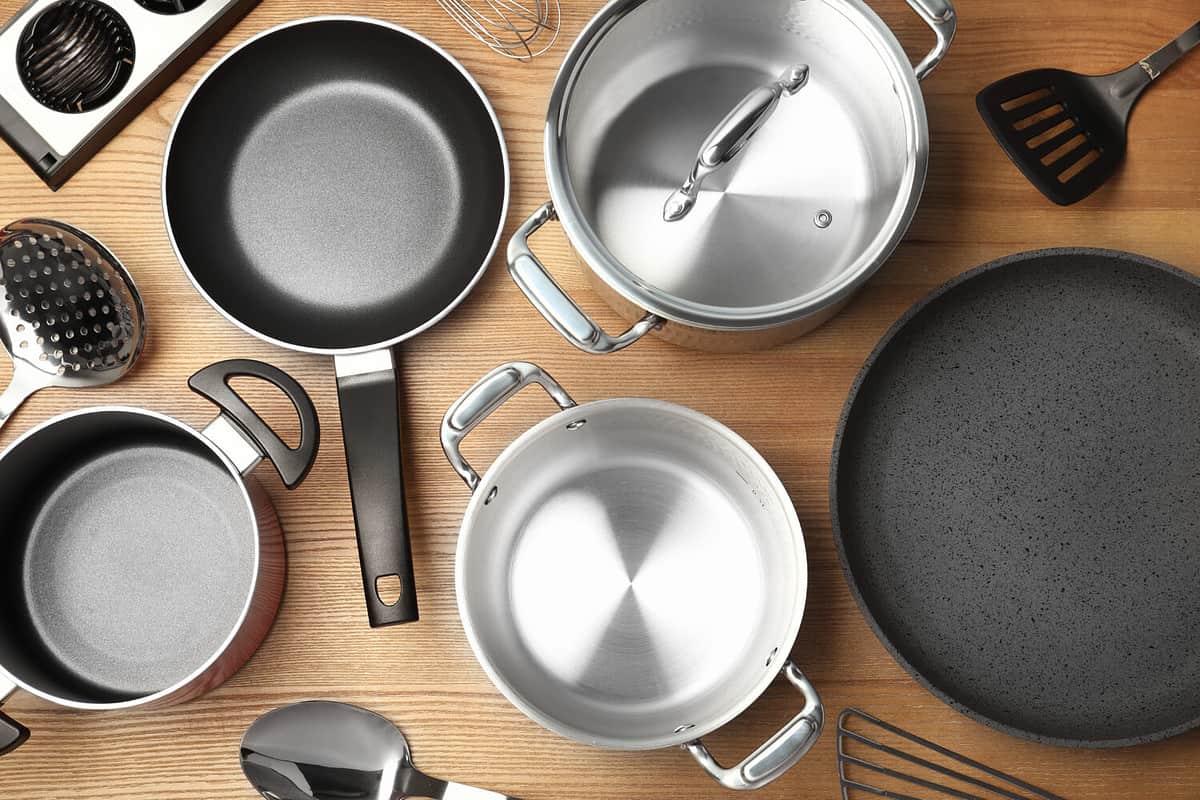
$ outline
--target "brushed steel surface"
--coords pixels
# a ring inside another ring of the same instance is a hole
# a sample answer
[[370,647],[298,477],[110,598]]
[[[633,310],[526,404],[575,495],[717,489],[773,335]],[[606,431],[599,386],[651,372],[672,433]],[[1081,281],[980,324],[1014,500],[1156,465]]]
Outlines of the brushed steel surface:
[[694,410],[643,398],[596,401],[558,412],[525,433],[486,471],[466,511],[459,542],[456,579],[462,621],[477,657],[497,687],[524,713],[551,730],[584,743],[636,751],[685,744],[720,727],[745,709],[778,674],[794,642],[803,612],[807,582],[803,534],[786,491],[765,461],[738,435]]

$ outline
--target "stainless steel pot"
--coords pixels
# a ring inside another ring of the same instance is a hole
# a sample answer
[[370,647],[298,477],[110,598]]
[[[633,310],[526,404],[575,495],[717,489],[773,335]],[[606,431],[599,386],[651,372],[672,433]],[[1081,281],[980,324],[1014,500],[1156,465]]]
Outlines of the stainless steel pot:
[[[551,731],[587,744],[629,751],[683,745],[717,781],[732,789],[755,789],[780,776],[804,755],[821,734],[824,713],[817,693],[790,658],[805,606],[807,570],[803,533],[786,491],[765,460],[736,433],[698,412],[668,403],[644,399],[611,399],[579,405],[546,373],[529,363],[508,363],[488,374],[449,409],[442,424],[442,444],[449,461],[474,493],[465,514],[458,544],[456,582],[461,619],[477,658],[496,687],[522,712]],[[737,717],[781,674],[799,690],[804,704],[799,714],[743,762],[729,769],[718,764],[700,739]],[[534,382],[542,386],[562,409],[516,439],[481,478],[459,449],[466,435],[517,392]]]
[[[590,22],[573,46],[560,71],[550,100],[545,139],[545,160],[551,199],[521,226],[508,246],[509,271],[529,300],[566,339],[587,353],[615,353],[656,328],[664,338],[695,348],[723,351],[754,349],[778,344],[807,332],[834,315],[892,253],[914,217],[926,176],[930,137],[919,82],[942,60],[954,35],[957,20],[949,0],[907,0],[936,33],[937,46],[914,68],[888,27],[862,0],[613,0]],[[601,294],[634,326],[620,335],[608,335],[560,289],[530,249],[529,236],[557,217],[582,264]],[[695,198],[678,207],[681,185]]]
[[[57,705],[82,710],[112,710],[177,704],[211,691],[233,675],[259,647],[276,615],[285,580],[285,553],[280,524],[268,494],[249,473],[265,458],[270,458],[288,489],[302,482],[316,457],[319,435],[316,411],[304,390],[284,372],[261,362],[234,360],[211,365],[190,378],[189,386],[215,403],[222,412],[201,431],[167,416],[132,407],[100,407],[61,415],[28,431],[0,455],[0,690],[0,704],[19,689]],[[298,447],[290,449],[229,386],[232,377],[254,377],[272,383],[290,398],[301,419]],[[29,735],[25,728],[0,712],[0,756],[20,745]]]

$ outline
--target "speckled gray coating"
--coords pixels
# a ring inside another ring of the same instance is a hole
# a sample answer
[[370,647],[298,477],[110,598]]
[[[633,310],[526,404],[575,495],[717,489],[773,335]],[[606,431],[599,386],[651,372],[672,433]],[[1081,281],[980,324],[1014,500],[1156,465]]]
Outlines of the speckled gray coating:
[[62,418],[6,451],[0,476],[0,508],[6,509],[0,531],[0,664],[22,682],[54,696],[81,703],[121,703],[146,697],[180,684],[220,651],[237,626],[257,581],[258,526],[237,478],[195,434],[159,418],[122,409],[102,409]]
[[1013,735],[1057,745],[1114,748],[1164,738],[1200,725],[1200,279],[1167,265],[1115,251],[1060,249],[1014,255],[967,272],[917,304],[884,336],[854,383],[835,439],[831,472],[832,528],[846,578],[867,620],[898,661],[928,689],[959,711]]

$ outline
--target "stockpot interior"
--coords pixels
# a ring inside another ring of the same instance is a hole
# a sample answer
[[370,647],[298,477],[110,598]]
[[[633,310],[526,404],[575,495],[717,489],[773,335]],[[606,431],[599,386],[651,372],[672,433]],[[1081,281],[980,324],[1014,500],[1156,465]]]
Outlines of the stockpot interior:
[[[580,212],[575,239],[594,269],[598,260],[620,275],[618,283],[640,286],[654,296],[641,303],[678,319],[701,313],[747,316],[815,303],[879,264],[902,235],[911,215],[910,196],[924,179],[925,113],[912,69],[889,30],[858,0],[644,0],[602,32],[579,62],[565,95],[555,148],[565,155],[563,198]],[[782,99],[775,113],[736,159],[707,179],[697,207],[682,222],[664,222],[663,203],[689,173],[703,139],[749,90],[775,80],[786,67],[802,63],[811,66],[811,80],[796,96]],[[815,223],[823,210],[831,216],[827,228]]]
[[647,749],[681,743],[724,724],[758,696],[788,658],[802,615],[807,584],[803,536],[790,501],[771,469],[744,441],[710,419],[678,406],[646,400],[609,400],[581,406],[544,421],[507,450],[483,479],[464,521],[458,564],[460,610],[477,655],[496,683],[521,710],[553,731],[587,743],[623,749]]
[[239,480],[196,432],[156,415],[126,410],[103,410],[68,416],[41,428],[13,446],[0,461],[0,506],[7,510],[0,541],[0,665],[22,683],[55,698],[81,704],[118,704],[155,694],[184,681],[216,655],[237,626],[254,587],[257,564],[257,530],[248,498]]

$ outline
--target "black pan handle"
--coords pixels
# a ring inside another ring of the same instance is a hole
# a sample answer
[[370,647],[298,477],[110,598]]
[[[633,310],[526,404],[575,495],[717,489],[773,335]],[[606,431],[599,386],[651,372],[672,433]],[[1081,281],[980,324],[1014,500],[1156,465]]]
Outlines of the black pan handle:
[[28,739],[30,734],[29,730],[5,714],[0,711],[0,756],[6,755],[20,746]]
[[[6,755],[20,746],[28,739],[30,734],[29,730],[2,712],[0,712],[0,756]],[[10,680],[0,676],[0,703],[4,702],[16,689],[15,684]]]
[[[419,616],[403,479],[398,384],[392,350],[384,349],[363,354],[335,357],[339,402],[364,589],[370,625],[374,628],[417,621]],[[381,580],[399,579],[399,596],[391,605],[380,594]]]
[[[275,367],[262,362],[244,359],[235,359],[215,363],[194,374],[188,382],[190,388],[211,401],[265,452],[274,465],[286,488],[295,488],[306,476],[315,462],[319,445],[319,424],[315,407],[305,390],[289,375]],[[263,380],[279,388],[288,398],[299,415],[301,431],[300,442],[296,448],[290,448],[258,414],[254,412],[228,383],[233,377],[250,377]]]

